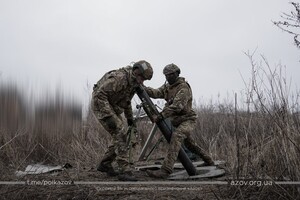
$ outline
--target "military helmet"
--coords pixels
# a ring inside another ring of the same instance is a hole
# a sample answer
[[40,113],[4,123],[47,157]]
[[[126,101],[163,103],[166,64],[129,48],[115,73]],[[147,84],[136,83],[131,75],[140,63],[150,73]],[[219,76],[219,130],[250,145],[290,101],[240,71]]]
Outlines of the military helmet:
[[137,68],[140,69],[141,73],[142,76],[147,80],[151,80],[151,79],[153,75],[153,71],[152,66],[148,62],[144,60],[141,60],[133,64],[133,70]]
[[172,63],[173,64],[169,64],[165,66],[163,70],[163,74],[165,75],[173,73],[178,72],[179,75],[180,73],[181,72],[179,67],[176,65]]

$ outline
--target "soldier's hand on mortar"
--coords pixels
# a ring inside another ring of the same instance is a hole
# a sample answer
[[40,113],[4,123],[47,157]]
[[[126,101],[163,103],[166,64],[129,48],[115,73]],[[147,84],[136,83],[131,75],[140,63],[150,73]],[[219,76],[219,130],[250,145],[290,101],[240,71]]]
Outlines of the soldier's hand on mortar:
[[129,127],[130,126],[133,127],[131,126],[136,127],[136,124],[134,120],[132,119],[127,119],[127,123]]
[[152,122],[155,123],[161,120],[162,120],[162,116],[160,115],[153,115],[152,118]]
[[106,117],[105,120],[105,121],[107,125],[110,129],[116,129],[117,126],[115,120],[114,121],[113,116],[108,116],[110,117]]

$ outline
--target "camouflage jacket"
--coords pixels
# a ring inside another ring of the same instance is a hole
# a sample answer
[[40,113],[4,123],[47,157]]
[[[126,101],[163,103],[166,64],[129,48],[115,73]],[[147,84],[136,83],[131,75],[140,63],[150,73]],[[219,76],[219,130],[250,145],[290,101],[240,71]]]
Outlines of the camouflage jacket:
[[124,112],[126,119],[133,119],[133,114],[132,110],[131,101],[135,93],[135,79],[132,75],[132,67],[128,66],[128,67],[117,69],[119,70],[113,70],[108,72],[94,85],[93,92],[93,97],[94,105],[93,109],[98,110],[102,119],[111,116],[115,113],[116,114],[121,114]]
[[197,116],[195,112],[192,108],[192,103],[193,99],[192,95],[192,91],[189,84],[185,80],[183,77],[179,77],[177,81],[172,85],[166,83],[157,89],[155,89],[148,87],[145,88],[148,94],[152,98],[165,98],[166,102],[165,106],[162,112],[163,118],[170,118],[173,126],[177,127],[181,123],[188,120],[196,120]]

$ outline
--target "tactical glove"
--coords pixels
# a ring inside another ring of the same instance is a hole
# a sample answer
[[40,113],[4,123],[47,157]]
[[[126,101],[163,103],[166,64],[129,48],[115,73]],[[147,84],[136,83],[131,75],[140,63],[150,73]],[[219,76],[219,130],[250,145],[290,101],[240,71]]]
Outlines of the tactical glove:
[[128,126],[133,127],[131,126],[136,127],[135,121],[134,120],[129,118],[128,120],[127,118],[127,122]]
[[109,128],[109,129],[113,129],[113,130],[117,128],[117,126],[115,120],[114,121],[113,116],[109,116],[109,117],[104,118],[105,123],[106,123]]

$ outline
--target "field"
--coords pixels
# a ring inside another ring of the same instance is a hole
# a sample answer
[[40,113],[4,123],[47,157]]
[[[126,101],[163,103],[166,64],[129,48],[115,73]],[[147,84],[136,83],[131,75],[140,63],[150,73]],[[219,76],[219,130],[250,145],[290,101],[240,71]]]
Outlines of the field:
[[[198,114],[197,127],[192,134],[203,148],[207,149],[214,160],[225,160],[226,176],[214,179],[194,180],[196,181],[228,181],[228,184],[202,184],[161,181],[149,178],[144,172],[134,172],[141,181],[131,185],[120,183],[116,178],[97,172],[95,168],[108,145],[110,138],[95,119],[90,111],[83,120],[81,113],[81,105],[71,101],[67,101],[58,94],[33,108],[29,105],[27,99],[14,84],[0,84],[0,164],[0,199],[153,199],[298,199],[300,195],[300,130],[299,93],[291,94],[288,88],[288,82],[283,75],[281,68],[271,69],[265,61],[265,69],[252,62],[253,74],[251,81],[245,84],[246,89],[235,98],[208,103],[195,101],[194,106]],[[38,163],[53,165],[62,165],[68,163],[73,167],[59,172],[21,177],[15,176],[15,171],[25,169],[27,165]],[[138,122],[139,144],[133,152],[133,160],[137,161],[137,156],[149,133],[152,125],[145,121]],[[163,157],[166,145],[162,142],[155,151],[152,159]],[[70,181],[72,184],[60,185],[59,181]],[[47,185],[38,185],[37,181],[47,181]],[[19,181],[26,184],[11,184],[13,181]],[[245,181],[252,181],[252,185],[245,185]],[[94,185],[81,182],[92,182],[97,181]],[[257,181],[268,184],[256,185]],[[237,185],[232,185],[230,181],[235,181]],[[280,182],[289,184],[275,184]],[[142,164],[136,161],[135,165]],[[156,139],[160,137],[158,133]]]

